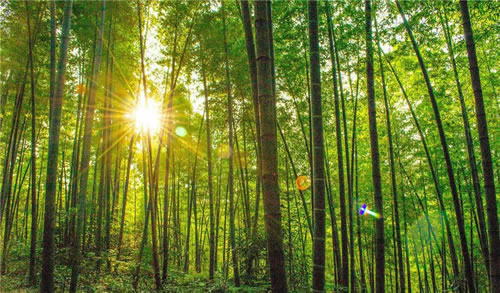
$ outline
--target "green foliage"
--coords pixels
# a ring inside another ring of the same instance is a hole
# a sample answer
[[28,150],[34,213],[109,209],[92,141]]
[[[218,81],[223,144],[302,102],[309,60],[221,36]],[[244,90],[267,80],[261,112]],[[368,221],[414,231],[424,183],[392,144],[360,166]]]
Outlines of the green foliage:
[[[168,228],[168,275],[163,289],[167,292],[266,292],[270,290],[262,191],[258,194],[256,134],[245,41],[238,2],[226,1],[228,45],[235,129],[238,146],[233,146],[237,252],[243,286],[234,288],[229,243],[227,135],[228,131],[224,61],[221,1],[178,1],[141,1],[145,42],[145,64],[148,97],[158,103],[163,118],[170,113],[174,130],[166,130],[166,118],[160,122],[165,131],[160,145],[161,132],[150,135],[152,154],[148,151],[147,135],[136,130],[131,115],[142,90],[137,5],[136,1],[107,1],[103,53],[96,95],[97,101],[85,211],[84,244],[78,290],[82,292],[132,292],[142,237],[147,239],[142,256],[137,291],[148,292],[155,290],[152,264],[151,221],[149,217],[148,236],[142,235],[151,184],[148,164],[154,165],[158,153],[157,216],[160,268],[163,263],[163,226]],[[404,267],[409,265],[413,292],[424,286],[424,267],[429,280],[432,256],[436,283],[442,283],[442,250],[448,256],[447,237],[443,232],[442,215],[421,139],[398,84],[387,63],[391,63],[402,82],[426,138],[450,221],[453,238],[457,245],[459,237],[446,170],[434,116],[422,74],[395,4],[391,1],[375,1],[374,7],[381,46],[396,158],[396,174],[400,219],[394,218],[388,143],[378,56],[375,51],[375,86],[384,207],[387,291],[396,289],[395,272],[398,265],[394,241],[393,221],[399,221],[402,227]],[[11,175],[10,214],[1,216],[0,240],[11,237],[0,245],[0,257],[5,259],[5,273],[0,280],[0,291],[37,291],[36,287],[27,287],[31,226],[30,155],[31,124],[30,81],[27,72],[27,47],[26,7],[24,1],[3,1],[0,6],[0,172],[2,179]],[[469,67],[458,2],[400,1],[427,65],[441,114],[465,216],[465,229],[478,286],[486,289],[488,277],[479,236],[477,211],[458,94],[439,15],[446,12],[470,125],[477,165],[482,166]],[[55,238],[56,249],[55,284],[59,291],[68,291],[71,274],[71,229],[77,209],[73,197],[73,181],[79,189],[79,164],[84,127],[82,120],[91,80],[100,2],[74,1],[60,136]],[[306,1],[272,1],[276,82],[277,120],[283,132],[297,175],[310,176],[309,60]],[[366,91],[364,11],[359,1],[331,1],[345,108],[340,115],[346,118],[349,151],[351,155],[356,100],[356,160],[353,201],[374,207]],[[50,78],[50,2],[28,1],[35,38],[34,50],[37,144],[37,182],[38,231],[36,253],[37,285],[40,280],[49,122]],[[283,142],[277,132],[281,217],[286,267],[290,292],[304,292],[310,289],[312,244],[301,196],[295,186],[295,176]],[[469,1],[478,58],[496,180],[500,179],[498,162],[500,143],[499,68],[500,64],[498,11],[499,1]],[[325,156],[330,172],[331,194],[338,230],[341,226],[337,180],[338,173],[332,78],[324,2],[319,2],[319,26]],[[206,73],[210,112],[213,189],[215,198],[217,245],[217,262],[215,278],[209,281],[209,219],[206,123],[201,66],[203,62]],[[360,217],[359,238],[356,205],[353,210],[355,285],[361,286],[359,244],[368,288],[373,267],[374,218]],[[334,260],[332,224],[327,206],[326,253],[326,291],[337,291],[339,265]],[[105,96],[110,93],[113,149],[103,150]],[[15,105],[22,99],[14,167],[5,168],[10,141],[14,138]],[[128,155],[132,152],[123,237],[118,261],[118,242]],[[457,290],[466,283],[465,274],[453,275],[449,256],[446,260],[448,290]],[[172,133],[168,188],[165,192],[167,131]],[[109,181],[102,169],[104,152],[111,154],[109,195],[104,183]],[[57,41],[59,45],[64,2],[56,1]],[[103,209],[101,232],[103,252],[97,252],[98,209]],[[196,218],[193,210],[189,228],[187,219],[191,195],[196,194]],[[303,191],[305,205],[311,215],[312,189]],[[105,243],[106,210],[111,212],[109,243]],[[256,254],[252,275],[246,274],[247,262],[252,252]],[[191,236],[187,243],[189,271],[184,273],[188,228]],[[165,197],[168,201],[168,224],[163,221]],[[176,126],[185,127],[186,137],[175,135]],[[200,258],[201,272],[196,272],[196,252]],[[8,215],[13,226],[7,232],[5,220]],[[173,102],[171,113],[166,110],[170,94]],[[257,228],[253,235],[253,220],[258,211]],[[135,141],[131,151],[128,146],[133,133]],[[483,194],[482,168],[478,170]],[[173,72],[178,77],[173,90]],[[194,166],[196,152],[198,157],[195,175]],[[257,193],[261,200],[256,211]]]

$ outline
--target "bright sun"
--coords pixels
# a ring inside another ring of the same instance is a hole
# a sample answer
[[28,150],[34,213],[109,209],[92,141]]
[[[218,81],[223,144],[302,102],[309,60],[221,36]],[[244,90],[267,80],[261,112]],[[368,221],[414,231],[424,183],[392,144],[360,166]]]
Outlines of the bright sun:
[[156,101],[149,99],[147,103],[144,98],[140,98],[139,102],[137,104],[130,115],[130,117],[133,121],[135,125],[135,129],[137,133],[149,131],[150,134],[154,134],[160,129],[161,115],[159,110],[160,108],[159,104]]

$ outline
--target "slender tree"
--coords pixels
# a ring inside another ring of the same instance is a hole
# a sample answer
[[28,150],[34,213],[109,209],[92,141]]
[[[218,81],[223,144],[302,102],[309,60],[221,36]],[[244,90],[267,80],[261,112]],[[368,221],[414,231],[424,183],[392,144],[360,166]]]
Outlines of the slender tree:
[[[500,291],[500,256],[500,237],[497,206],[497,197],[495,188],[493,168],[489,139],[487,121],[485,110],[478,64],[476,53],[475,45],[468,7],[468,1],[462,0],[460,2],[462,21],[467,48],[472,87],[475,99],[476,118],[479,136],[482,161],[484,186],[485,190],[489,240],[490,274],[491,293]],[[473,279],[468,281],[471,287],[473,283]]]
[[230,241],[234,279],[234,283],[236,287],[240,286],[239,268],[236,247],[235,223],[234,222],[235,212],[233,179],[233,126],[233,116],[232,99],[230,75],[229,67],[226,22],[225,1],[222,1],[222,11],[224,35],[224,42],[226,83],[227,100],[228,122],[229,133],[228,136],[228,147],[229,155],[228,159],[229,167],[229,172],[228,176],[229,180],[229,185],[230,217]]
[[128,152],[129,151],[127,162],[126,176],[123,193],[122,204],[122,210],[120,220],[120,224],[118,240],[117,249],[117,260],[120,260],[120,256],[123,237],[123,233],[125,218],[126,207],[127,203],[127,199],[129,187],[130,177],[130,172],[132,160],[134,152],[134,148],[135,136],[133,133],[130,139],[129,146]]
[[112,86],[113,60],[110,55],[113,54],[113,42],[114,42],[112,33],[113,15],[113,5],[108,5],[109,19],[107,43],[106,66],[104,80],[104,107],[102,119],[104,129],[102,130],[104,143],[105,147],[102,155],[102,159],[105,163],[104,186],[104,200],[105,224],[104,247],[107,272],[110,271],[110,263],[108,253],[110,246],[111,220],[111,199],[112,177],[112,151],[113,151],[111,131]]
[[376,292],[379,293],[385,292],[385,265],[384,242],[384,227],[383,206],[381,184],[378,138],[376,120],[376,109],[374,83],[373,53],[372,34],[372,17],[371,0],[365,0],[366,40],[366,62],[368,105],[368,109],[370,136],[372,167],[372,176],[374,195],[374,199],[376,211],[380,215],[375,224],[376,231],[375,236],[375,256],[376,268],[375,272],[376,280]]
[[[256,191],[255,212],[252,229],[252,238],[255,238],[257,231],[257,223],[259,210],[261,187],[262,174],[261,159],[261,132],[259,108],[259,98],[257,80],[257,68],[255,46],[251,20],[249,4],[247,0],[241,0],[241,5],[242,21],[245,34],[246,45],[250,76],[252,93],[252,98],[256,131],[256,154],[257,172]],[[253,259],[255,258],[256,249],[253,245],[248,258],[247,268],[247,272],[250,276],[252,272]]]
[[339,95],[337,84],[337,72],[334,46],[332,33],[333,27],[330,12],[330,8],[328,2],[326,2],[326,6],[328,30],[330,57],[332,68],[332,77],[334,93],[335,117],[336,140],[337,152],[338,174],[340,208],[341,228],[342,261],[341,265],[340,284],[342,286],[348,291],[349,287],[349,280],[348,251],[347,223],[346,222],[347,219],[345,203],[345,187],[344,168],[342,146],[342,134],[340,118]]
[[[206,73],[204,60],[202,55],[201,66],[203,82],[203,88],[205,99],[206,127],[207,161],[209,204],[210,213],[209,216],[210,225],[209,232],[209,278],[212,279],[214,278],[215,265],[215,233],[214,210],[214,197],[213,193],[212,172],[212,149],[210,131],[210,115],[209,108],[208,92],[206,80]],[[204,50],[199,50],[202,52]],[[201,47],[201,41],[200,44]]]
[[[57,184],[59,145],[59,138],[61,121],[61,117],[64,89],[67,58],[72,9],[73,0],[66,0],[65,3],[64,15],[62,27],[57,76],[56,77],[56,84],[54,87],[54,94],[50,119],[49,134],[49,141],[47,162],[46,189],[45,203],[44,222],[42,270],[42,277],[40,290],[43,292],[54,292],[54,258],[55,250],[53,237],[55,225],[55,197]],[[55,29],[54,25],[51,29]]]
[[[168,269],[168,225],[169,219],[168,204],[169,206],[168,197],[169,180],[170,170],[170,158],[173,157],[172,150],[172,125],[173,121],[172,117],[173,109],[173,90],[175,67],[178,31],[178,24],[176,21],[175,26],[171,71],[170,84],[170,91],[166,114],[167,147],[166,154],[165,188],[164,197],[164,208],[163,247],[163,262],[162,279],[164,283],[166,281]],[[172,188],[172,199],[174,199],[175,191],[175,168],[174,171]],[[175,204],[175,201],[172,202],[172,208]],[[174,237],[178,237],[176,233]]]
[[376,21],[376,17],[373,18],[375,19],[378,59],[379,59],[380,71],[383,93],[385,110],[387,135],[387,140],[389,151],[389,157],[391,180],[391,189],[393,200],[394,216],[393,214],[395,229],[395,238],[397,250],[397,264],[399,279],[400,292],[405,292],[405,277],[403,263],[403,258],[401,238],[400,218],[399,215],[397,186],[394,156],[394,147],[392,135],[391,117],[387,91],[386,81],[382,57],[381,50],[380,37]]
[[[313,292],[323,292],[325,284],[325,184],[324,161],[323,127],[322,114],[321,91],[320,64],[318,30],[318,12],[317,1],[308,1],[309,44],[311,88],[311,108],[312,124],[311,126],[313,139],[312,142],[313,174],[314,196],[314,227],[313,250],[313,279],[312,284],[313,288]],[[341,157],[343,151],[339,150]]]
[[37,227],[37,202],[36,204],[37,192],[36,167],[36,117],[35,94],[35,83],[33,59],[33,52],[34,46],[31,31],[30,16],[31,18],[31,7],[27,6],[29,2],[25,1],[27,16],[28,39],[29,45],[29,52],[28,57],[30,65],[31,98],[31,169],[31,204],[31,216],[32,220],[31,225],[30,259],[29,270],[29,285],[35,285],[36,280],[35,269],[36,249]]

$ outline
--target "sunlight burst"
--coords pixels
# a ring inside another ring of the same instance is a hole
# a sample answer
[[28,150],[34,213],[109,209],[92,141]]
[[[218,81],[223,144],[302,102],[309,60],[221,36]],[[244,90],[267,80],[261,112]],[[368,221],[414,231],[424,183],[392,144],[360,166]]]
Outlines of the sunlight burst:
[[144,133],[148,132],[153,135],[159,131],[160,129],[161,120],[160,107],[156,101],[149,99],[146,104],[145,98],[141,98],[129,116],[133,121],[135,125],[135,129],[137,133]]

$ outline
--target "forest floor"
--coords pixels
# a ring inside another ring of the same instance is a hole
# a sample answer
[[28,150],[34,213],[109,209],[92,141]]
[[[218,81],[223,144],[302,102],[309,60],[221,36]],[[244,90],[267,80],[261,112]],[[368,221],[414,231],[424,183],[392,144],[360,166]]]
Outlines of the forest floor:
[[[112,255],[110,264],[104,263],[100,264],[100,273],[98,273],[97,268],[99,258],[92,252],[86,252],[86,256],[82,260],[78,292],[134,292],[132,285],[132,273],[135,268],[135,257],[134,250],[130,248],[125,248],[122,254],[122,261],[116,261],[115,254],[111,251]],[[268,292],[266,280],[255,279],[251,280],[241,279],[244,284],[239,288],[234,287],[231,279],[225,279],[221,273],[217,273],[213,281],[208,281],[208,273],[186,273],[173,267],[169,272],[168,281],[165,288],[165,292]],[[8,269],[5,275],[0,276],[0,292],[39,292],[39,286],[31,287],[27,285],[28,279],[29,244],[22,242],[12,243],[7,264]],[[71,278],[71,249],[67,247],[59,247],[56,254],[55,279],[56,292],[68,292]],[[154,292],[154,287],[153,271],[151,269],[151,251],[146,248],[141,268],[141,278],[139,284],[138,292]],[[37,252],[37,264],[41,264],[41,244]],[[41,269],[38,265],[37,280],[39,285]]]

